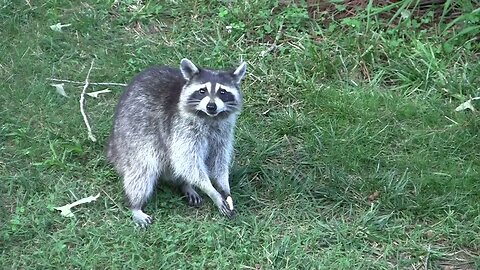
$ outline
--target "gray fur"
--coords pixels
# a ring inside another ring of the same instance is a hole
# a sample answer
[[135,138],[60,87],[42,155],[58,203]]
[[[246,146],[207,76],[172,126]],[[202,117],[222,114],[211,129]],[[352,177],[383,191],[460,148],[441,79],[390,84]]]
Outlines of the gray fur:
[[[224,215],[232,216],[233,212],[228,206],[225,200],[231,194],[228,177],[233,147],[234,126],[242,106],[242,95],[239,88],[239,84],[245,73],[245,62],[233,71],[216,71],[196,67],[189,59],[182,59],[180,69],[168,67],[152,67],[138,74],[127,87],[118,104],[107,150],[108,159],[123,179],[123,186],[135,220],[141,227],[151,223],[151,217],[143,212],[142,208],[152,194],[155,186],[160,178],[179,184],[189,203],[196,206],[203,201],[193,188],[198,188],[209,196]],[[205,105],[215,103],[216,110],[207,109]]]

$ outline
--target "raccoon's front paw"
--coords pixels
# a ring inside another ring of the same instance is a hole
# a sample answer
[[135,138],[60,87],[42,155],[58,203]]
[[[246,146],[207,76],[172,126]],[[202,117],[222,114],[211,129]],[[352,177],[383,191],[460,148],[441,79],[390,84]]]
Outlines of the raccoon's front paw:
[[222,205],[219,208],[221,213],[225,215],[230,218],[232,218],[234,217],[236,213],[233,206],[233,201],[230,195],[227,198],[222,201]]
[[153,221],[152,217],[148,215],[141,210],[132,210],[133,215],[133,219],[137,226],[141,227],[142,228],[147,228],[151,223],[152,225]]

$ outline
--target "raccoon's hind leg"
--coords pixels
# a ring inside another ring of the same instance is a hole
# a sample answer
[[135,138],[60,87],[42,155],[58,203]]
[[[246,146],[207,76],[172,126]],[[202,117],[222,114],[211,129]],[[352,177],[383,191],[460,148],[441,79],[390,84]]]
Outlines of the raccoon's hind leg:
[[130,205],[132,212],[135,223],[142,227],[146,227],[152,223],[153,221],[152,217],[142,211],[142,208],[152,194],[157,181],[158,175],[158,171],[151,169],[153,168],[144,167],[143,170],[140,166],[136,171],[124,175],[124,189]]
[[202,198],[195,190],[191,184],[185,183],[183,185],[182,183],[181,190],[182,192],[186,198],[189,205],[192,206],[198,207],[199,206],[203,203],[203,199]]
[[145,213],[140,209],[132,209],[133,218],[136,224],[137,224],[141,227],[144,228],[151,224],[152,224],[153,220],[151,216]]

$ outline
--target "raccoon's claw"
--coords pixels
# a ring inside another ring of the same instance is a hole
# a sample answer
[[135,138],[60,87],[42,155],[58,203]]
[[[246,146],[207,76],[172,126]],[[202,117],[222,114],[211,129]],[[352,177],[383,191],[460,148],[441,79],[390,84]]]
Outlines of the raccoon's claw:
[[[230,218],[234,218],[236,214],[236,212],[233,208],[233,205],[229,205],[231,204],[226,200],[223,200],[222,204],[220,208],[220,212],[226,216]],[[230,198],[232,197],[227,197]]]
[[200,206],[203,202],[203,200],[202,198],[195,190],[190,184],[184,184],[181,189],[186,199],[189,206],[193,206],[196,207]]
[[197,207],[201,205],[202,205],[203,201],[202,197],[195,192],[196,193],[192,193],[188,192],[187,194],[186,192],[186,196],[188,203],[188,205],[191,206]]
[[146,228],[151,224],[153,223],[153,218],[150,216],[146,214],[141,210],[132,210],[133,215],[133,219],[137,226],[141,227],[142,228]]

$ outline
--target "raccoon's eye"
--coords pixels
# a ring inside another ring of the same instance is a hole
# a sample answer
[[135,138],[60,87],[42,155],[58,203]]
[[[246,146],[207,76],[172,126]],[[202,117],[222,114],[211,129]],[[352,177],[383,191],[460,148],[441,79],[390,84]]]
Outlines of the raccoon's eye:
[[224,89],[220,89],[219,93],[222,95],[226,94],[226,90]]
[[206,92],[206,88],[201,88],[201,89],[197,91],[201,94],[205,94]]

